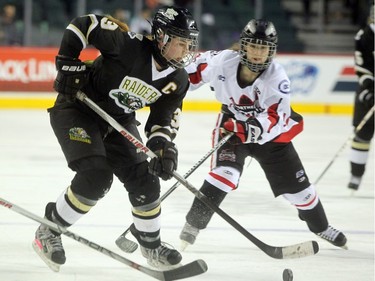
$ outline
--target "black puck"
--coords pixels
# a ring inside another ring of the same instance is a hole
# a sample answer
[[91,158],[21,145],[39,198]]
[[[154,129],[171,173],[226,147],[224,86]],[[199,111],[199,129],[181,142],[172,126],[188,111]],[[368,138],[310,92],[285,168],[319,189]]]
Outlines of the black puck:
[[293,273],[291,269],[284,269],[283,274],[283,281],[293,281]]

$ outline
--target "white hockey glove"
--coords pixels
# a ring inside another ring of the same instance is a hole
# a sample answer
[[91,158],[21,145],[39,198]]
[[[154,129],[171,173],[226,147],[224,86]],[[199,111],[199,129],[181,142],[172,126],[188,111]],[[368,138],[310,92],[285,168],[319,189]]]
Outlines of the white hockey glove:
[[263,130],[259,122],[254,118],[250,118],[246,121],[241,121],[230,118],[223,125],[223,126],[226,131],[235,133],[236,136],[240,139],[242,143],[256,143],[261,139],[261,135],[263,131]]

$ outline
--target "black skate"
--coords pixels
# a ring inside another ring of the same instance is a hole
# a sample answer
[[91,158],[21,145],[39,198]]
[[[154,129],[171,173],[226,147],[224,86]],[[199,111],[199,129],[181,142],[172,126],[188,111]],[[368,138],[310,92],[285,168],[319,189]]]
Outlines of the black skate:
[[141,246],[141,250],[142,254],[147,260],[148,264],[152,266],[160,269],[167,268],[171,268],[180,266],[180,261],[181,263],[182,258],[181,254],[176,250],[167,246],[167,244],[162,242],[162,243],[158,248],[154,249],[144,248],[146,247]]
[[347,239],[345,235],[340,231],[336,229],[329,225],[327,229],[325,231],[315,234],[317,235],[323,239],[327,241],[335,246],[340,247],[344,249],[348,249],[347,244],[346,246],[347,240]]
[[[176,250],[167,246],[171,246],[163,242],[156,242],[157,240],[151,243],[144,242],[146,241],[150,242],[153,238],[149,237],[147,233],[143,233],[143,235],[140,235],[140,232],[136,229],[134,223],[130,227],[130,231],[137,240],[140,245],[142,255],[147,259],[148,264],[159,269],[165,269],[179,267],[181,262],[182,258],[181,254]],[[157,243],[160,245],[155,248],[151,248],[152,243]],[[146,247],[142,245],[150,245],[150,247]]]

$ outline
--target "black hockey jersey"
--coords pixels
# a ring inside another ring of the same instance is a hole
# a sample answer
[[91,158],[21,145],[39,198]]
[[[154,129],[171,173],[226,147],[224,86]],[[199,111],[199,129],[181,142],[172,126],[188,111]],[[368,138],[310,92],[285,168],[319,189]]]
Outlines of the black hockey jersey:
[[357,33],[355,37],[355,72],[359,79],[359,87],[358,91],[360,92],[365,89],[373,91],[374,83],[374,24],[372,23],[361,29]]
[[187,72],[183,69],[174,69],[169,67],[161,71],[157,70],[152,56],[153,52],[153,42],[147,38],[139,34],[121,31],[117,24],[111,21],[106,17],[91,14],[74,19],[65,31],[59,51],[59,55],[78,58],[81,52],[87,45],[92,45],[102,53],[93,63],[88,85],[83,88],[83,92],[91,99],[96,102],[108,113],[116,119],[120,119],[126,115],[133,115],[135,111],[146,106],[150,107],[150,114],[145,127],[145,133],[148,138],[155,135],[162,136],[172,141],[175,137],[179,126],[178,120],[182,107],[182,103],[189,86]]

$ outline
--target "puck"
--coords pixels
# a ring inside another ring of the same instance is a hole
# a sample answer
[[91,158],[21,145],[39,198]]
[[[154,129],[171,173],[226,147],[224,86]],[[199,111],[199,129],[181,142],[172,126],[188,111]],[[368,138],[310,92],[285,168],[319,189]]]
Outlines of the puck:
[[293,273],[291,269],[284,269],[283,274],[283,281],[293,281]]

